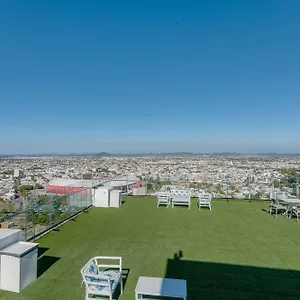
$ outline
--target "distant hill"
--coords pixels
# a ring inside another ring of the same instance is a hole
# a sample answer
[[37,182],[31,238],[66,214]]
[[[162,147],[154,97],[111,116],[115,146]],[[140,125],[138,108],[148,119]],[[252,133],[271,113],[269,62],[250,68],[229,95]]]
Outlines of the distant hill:
[[106,152],[102,152],[94,154],[92,156],[102,157],[115,156],[111,154]]

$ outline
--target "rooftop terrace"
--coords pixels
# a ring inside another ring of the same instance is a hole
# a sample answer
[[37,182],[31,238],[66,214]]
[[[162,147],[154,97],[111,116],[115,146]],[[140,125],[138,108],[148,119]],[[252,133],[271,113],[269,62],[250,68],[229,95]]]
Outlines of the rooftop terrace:
[[228,201],[217,200],[213,201],[213,211],[197,210],[195,200],[190,210],[183,207],[168,208],[162,207],[156,209],[156,200],[152,198],[129,197],[120,209],[92,208],[76,217],[75,221],[69,221],[58,229],[39,239],[40,247],[38,277],[37,281],[18,294],[0,291],[0,300],[60,300],[84,300],[84,288],[81,284],[80,268],[92,257],[98,255],[123,256],[123,268],[129,270],[125,285],[124,294],[119,297],[120,300],[134,299],[134,291],[139,275],[187,279],[188,299],[299,299],[300,293],[300,223],[282,216],[275,218],[263,210],[268,209],[268,202],[252,201]]

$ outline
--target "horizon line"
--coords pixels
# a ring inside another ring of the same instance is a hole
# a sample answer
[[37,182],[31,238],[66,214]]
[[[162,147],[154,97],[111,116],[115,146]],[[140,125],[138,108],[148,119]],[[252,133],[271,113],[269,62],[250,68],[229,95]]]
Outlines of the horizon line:
[[23,153],[7,154],[0,154],[0,158],[7,157],[14,157],[18,156],[23,157],[28,157],[51,156],[128,156],[161,155],[219,155],[252,155],[275,156],[281,156],[279,155],[288,156],[300,156],[300,152],[290,152],[292,153],[284,152],[232,152],[228,151],[220,152],[200,152],[177,151],[173,152],[135,152],[137,153],[131,152],[126,153],[116,152],[79,152],[75,153],[69,152],[65,153],[59,152],[54,152],[42,153],[44,152],[36,153],[31,153],[27,154]]

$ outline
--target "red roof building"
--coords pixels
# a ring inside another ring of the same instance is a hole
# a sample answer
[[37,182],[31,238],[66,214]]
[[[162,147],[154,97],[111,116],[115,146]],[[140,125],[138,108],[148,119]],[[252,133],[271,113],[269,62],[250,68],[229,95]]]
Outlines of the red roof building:
[[143,182],[141,181],[136,182],[133,186],[133,188],[138,188],[143,187]]

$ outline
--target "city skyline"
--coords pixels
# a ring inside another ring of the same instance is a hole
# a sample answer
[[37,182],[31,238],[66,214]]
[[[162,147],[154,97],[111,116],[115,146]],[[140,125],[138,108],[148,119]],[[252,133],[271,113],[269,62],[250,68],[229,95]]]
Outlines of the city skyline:
[[140,3],[133,1],[120,2],[116,5],[108,1],[86,3],[81,1],[73,2],[46,1],[42,3],[31,1],[20,3],[5,0],[0,3],[1,34],[0,63],[2,71],[0,75],[0,154],[65,153],[90,153],[94,152],[129,153],[191,152],[198,153],[226,152],[245,153],[300,153],[299,133],[300,123],[299,117],[300,101],[299,71],[300,63],[298,56],[300,50],[298,13],[300,5],[297,1],[253,1],[249,3],[220,1],[206,3],[189,1],[169,2],[152,1]]

